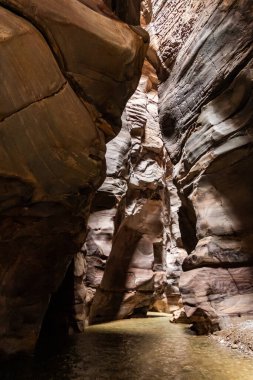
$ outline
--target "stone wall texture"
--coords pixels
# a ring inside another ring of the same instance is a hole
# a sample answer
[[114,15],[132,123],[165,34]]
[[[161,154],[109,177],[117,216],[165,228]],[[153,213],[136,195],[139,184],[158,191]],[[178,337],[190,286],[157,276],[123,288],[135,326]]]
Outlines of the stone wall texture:
[[234,1],[158,1],[153,1],[153,12],[154,22],[151,29],[158,46],[158,56],[169,72],[169,76],[159,87],[159,115],[163,140],[173,164],[173,177],[182,205],[179,216],[180,229],[185,247],[189,255],[184,261],[180,284],[180,288],[186,313],[196,325],[198,332],[204,332],[220,328],[229,320],[252,315],[253,280],[252,255],[253,188],[252,155],[252,98],[253,31],[252,2],[244,0]]
[[184,315],[179,309],[183,304],[186,315],[198,333],[207,333],[224,327],[229,322],[253,316],[253,229],[253,90],[253,0],[103,0],[0,0],[0,138],[0,355],[33,350],[44,322],[44,329],[60,327],[66,330],[83,331],[85,320],[94,323],[146,314],[149,309],[170,312],[177,310],[181,320]]
[[75,253],[80,250],[86,236],[86,224],[93,195],[105,178],[105,143],[119,132],[121,125],[120,117],[127,101],[137,87],[145,54],[148,36],[140,27],[131,28],[120,20],[102,2],[70,0],[56,1],[0,0],[1,29],[0,34],[0,71],[1,75],[0,90],[0,132],[1,136],[0,151],[0,207],[1,211],[0,222],[0,352],[9,354],[33,349],[39,334],[40,328],[52,294],[56,292]]
[[[135,93],[129,101],[123,115],[123,126],[119,135],[107,145],[106,161],[107,165],[107,178],[96,194],[93,204],[93,210],[88,223],[90,228],[85,249],[87,268],[85,283],[86,287],[86,317],[89,317],[89,323],[96,323],[133,316],[143,316],[150,310],[169,312],[179,309],[181,302],[178,282],[183,260],[187,255],[183,245],[178,223],[178,212],[181,204],[172,181],[172,165],[164,145],[159,127],[158,106],[158,76],[165,71],[153,48],[152,39],[143,68],[141,80]],[[142,24],[148,29],[152,13],[151,2],[143,2],[142,7]]]
[[[110,224],[107,254],[111,250],[102,282],[97,292],[91,311],[90,322],[124,317],[153,307],[162,308],[161,300],[165,301],[165,310],[171,310],[167,305],[181,305],[180,294],[188,320],[192,323],[199,334],[222,328],[229,322],[242,318],[250,318],[253,312],[251,299],[253,290],[252,227],[253,216],[252,199],[253,188],[252,163],[252,96],[253,22],[251,1],[173,1],[155,0],[142,2],[142,21],[149,33],[151,39],[141,81],[137,91],[128,104],[125,113],[124,131],[114,147],[109,148],[107,156],[108,176],[105,183],[110,184],[105,193],[116,194],[121,188],[121,193],[106,216],[104,210],[98,211],[97,216],[106,226]],[[154,268],[162,268],[163,277],[160,295],[156,296],[156,285],[148,280],[148,272],[153,277]],[[152,86],[153,73],[151,67],[155,68],[159,83]],[[101,240],[101,231],[96,220],[94,224],[97,238]],[[143,229],[151,217],[152,221],[148,233]],[[158,217],[152,217],[155,203],[160,210],[155,212]],[[147,277],[142,278],[142,285],[138,287],[140,277],[146,271]],[[100,274],[102,279],[106,259],[104,258]],[[164,225],[159,234],[155,233],[160,223]],[[154,100],[158,101],[159,121]],[[143,82],[148,76],[149,82],[144,89]],[[140,297],[140,289],[145,289],[145,296]],[[180,293],[176,290],[180,275]],[[158,86],[158,97],[152,95]],[[120,159],[114,155],[116,151],[121,153]],[[147,254],[141,261],[140,252]],[[157,256],[161,258],[156,267]],[[142,287],[147,278],[147,286]],[[103,235],[106,240],[106,227]],[[147,209],[147,214],[141,215]]]

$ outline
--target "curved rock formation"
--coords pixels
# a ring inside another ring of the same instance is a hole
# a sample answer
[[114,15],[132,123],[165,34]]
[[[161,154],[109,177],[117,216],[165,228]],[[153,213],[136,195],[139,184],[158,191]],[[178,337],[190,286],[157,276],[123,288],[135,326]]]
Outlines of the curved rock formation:
[[[150,306],[155,287],[160,287],[162,292],[164,279],[163,264],[163,227],[164,223],[162,198],[165,188],[164,153],[163,144],[159,136],[159,126],[157,122],[157,96],[156,91],[157,81],[151,67],[146,62],[143,76],[137,90],[128,103],[123,118],[123,129],[117,138],[108,145],[107,158],[107,178],[99,192],[104,194],[104,208],[108,206],[108,197],[114,198],[113,208],[107,211],[114,220],[112,228],[112,240],[108,241],[111,251],[107,261],[104,276],[93,301],[89,318],[91,323],[123,318],[135,312],[145,312]],[[96,212],[97,216],[97,222],[93,224],[93,241],[99,242],[95,227],[101,227],[102,221],[106,224],[105,210]],[[154,247],[159,245],[161,249],[157,254],[157,267],[154,272]],[[90,248],[88,243],[87,259],[89,263]],[[105,243],[103,239],[101,252],[105,251]],[[100,228],[99,237],[103,233]],[[89,266],[87,274],[89,277]],[[96,217],[92,213],[92,218]],[[116,150],[119,154],[115,155]]]
[[[253,5],[251,0],[178,0],[174,1],[156,0],[0,0],[1,27],[0,32],[0,135],[0,210],[0,352],[10,353],[33,350],[50,300],[67,303],[64,293],[68,280],[68,274],[60,289],[62,300],[56,301],[52,296],[60,286],[68,267],[75,295],[68,306],[74,310],[73,328],[79,331],[83,328],[84,299],[92,323],[126,317],[133,314],[144,313],[150,308],[168,311],[180,304],[178,280],[183,259],[180,290],[186,313],[200,333],[222,328],[230,320],[252,316],[253,278],[252,241],[253,208],[252,204],[253,186],[252,86],[253,72]],[[139,26],[141,8],[141,19],[151,37],[151,44],[147,51],[148,34]],[[82,249],[91,203],[92,207],[86,244]],[[106,143],[118,134],[117,138],[108,144],[106,174],[105,163]],[[137,91],[133,94],[139,82],[145,54],[147,59]],[[123,126],[121,130],[121,116],[127,101],[132,96],[123,114]]]
[[174,178],[182,203],[180,218],[180,226],[184,243],[190,255],[184,262],[184,272],[181,277],[181,291],[186,313],[196,323],[199,333],[221,328],[227,319],[252,315],[253,279],[252,256],[252,226],[253,220],[252,197],[253,193],[252,152],[253,143],[252,134],[252,99],[253,31],[252,2],[247,0],[230,1],[184,1],[170,2],[156,0],[153,9],[154,17],[153,32],[158,42],[158,56],[171,73],[168,78],[160,87],[160,121],[164,141],[174,165]]
[[[126,102],[137,86],[146,49],[147,35],[138,28],[132,29],[114,16],[109,18],[111,11],[107,8],[105,17],[78,0],[48,1],[0,0],[1,29],[0,34],[0,70],[1,74],[0,93],[1,100],[0,111],[1,136],[0,153],[0,205],[1,209],[0,226],[0,277],[1,281],[0,302],[0,351],[7,353],[32,350],[37,340],[42,320],[52,293],[56,291],[63,278],[72,257],[80,248],[85,238],[85,227],[93,194],[105,177],[105,141],[111,138],[119,131],[121,114]],[[94,7],[98,2],[88,1]]]
[[[92,305],[90,319],[92,323],[124,317],[148,309],[156,297],[154,275],[157,268],[163,270],[159,296],[170,287],[166,298],[167,306],[171,297],[178,300],[177,281],[181,260],[187,250],[188,256],[184,260],[180,283],[180,289],[186,313],[199,333],[207,332],[222,328],[228,321],[252,315],[253,311],[251,301],[253,288],[252,251],[252,198],[253,186],[251,169],[252,157],[252,84],[253,34],[252,3],[248,0],[230,1],[173,1],[155,0],[142,2],[142,20],[151,36],[151,43],[146,57],[156,70],[161,83],[159,87],[159,108],[162,137],[150,130],[148,125],[155,120],[148,112],[153,103],[148,94],[152,94],[152,83],[141,82],[138,90],[128,104],[125,114],[127,127],[108,150],[108,178],[97,195],[97,210],[92,216],[91,229],[86,249],[88,267],[86,277],[90,302],[95,288],[99,286],[110,248],[111,252],[105,269],[105,273]],[[163,147],[164,143],[173,165],[173,171]],[[170,245],[165,244],[164,233],[169,235]],[[171,174],[176,187],[180,202],[172,185]],[[152,220],[152,206],[158,207]],[[148,71],[144,65],[143,79]],[[156,256],[161,259],[156,268]],[[168,204],[168,189],[170,194],[170,208]],[[167,265],[165,279],[165,261]],[[150,215],[152,222],[149,226]]]
[[[107,165],[107,178],[94,199],[94,210],[89,220],[90,229],[86,246],[86,260],[88,265],[85,282],[87,294],[86,301],[91,307],[89,318],[90,324],[132,316],[145,315],[149,309],[164,311],[178,309],[179,296],[178,281],[182,260],[186,256],[180,244],[180,232],[172,225],[176,218],[176,207],[177,196],[173,197],[174,188],[171,182],[171,165],[164,148],[159,129],[157,101],[157,87],[158,81],[153,67],[146,61],[143,68],[143,72],[138,89],[128,103],[123,116],[123,128],[117,138],[108,144],[106,157]],[[170,190],[172,203],[170,203],[167,186]],[[94,300],[91,293],[96,292]]]

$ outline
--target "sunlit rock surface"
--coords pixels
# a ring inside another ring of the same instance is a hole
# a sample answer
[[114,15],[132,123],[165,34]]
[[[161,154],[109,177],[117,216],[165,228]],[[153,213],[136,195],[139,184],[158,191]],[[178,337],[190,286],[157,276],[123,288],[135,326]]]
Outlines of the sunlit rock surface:
[[[167,156],[161,136],[158,122],[157,93],[157,77],[153,67],[146,61],[143,68],[143,74],[137,90],[128,103],[123,116],[123,128],[117,138],[108,144],[106,157],[107,165],[107,177],[104,183],[97,193],[93,203],[95,209],[89,220],[90,229],[86,245],[87,274],[85,283],[88,289],[88,304],[92,309],[87,308],[90,324],[133,316],[145,315],[149,309],[168,312],[179,308],[180,295],[178,285],[178,280],[185,252],[182,246],[180,231],[173,224],[177,218],[174,211],[178,209],[178,199],[171,180],[171,164]],[[172,205],[170,201],[167,185],[175,196],[171,195]],[[94,300],[89,296],[96,291]]]
[[[162,292],[166,278],[163,266],[163,239],[164,227],[162,199],[165,189],[164,147],[159,132],[157,109],[157,93],[155,89],[158,83],[151,66],[150,69],[154,77],[143,74],[138,89],[128,103],[123,116],[123,129],[117,138],[108,144],[107,157],[107,177],[105,182],[98,192],[97,197],[104,198],[104,206],[91,215],[90,223],[93,239],[105,256],[109,256],[101,284],[101,278],[96,285],[97,291],[91,307],[90,318],[90,323],[123,318],[136,312],[145,314],[152,302],[155,287]],[[157,246],[157,266],[155,269],[154,252],[155,246]],[[90,263],[89,240],[86,244],[88,251],[87,259]],[[101,202],[96,204],[96,198],[94,204],[96,208],[101,207]]]
[[250,0],[231,1],[166,1],[158,0],[153,2],[153,22],[150,28],[156,42],[159,59],[169,72],[168,79],[163,81],[159,89],[160,119],[163,140],[174,166],[173,176],[182,204],[179,216],[180,228],[184,244],[189,256],[184,262],[180,285],[183,301],[187,314],[196,324],[197,331],[201,332],[222,328],[225,317],[252,316],[253,282],[252,253],[253,194],[252,115],[253,13],[253,4]]
[[[0,91],[1,102],[0,107],[1,140],[0,147],[0,210],[0,277],[1,281],[0,300],[0,353],[10,353],[33,350],[51,295],[58,289],[74,253],[78,252],[85,239],[86,223],[93,194],[105,178],[105,142],[113,137],[120,127],[120,116],[127,100],[133,93],[138,83],[146,48],[147,36],[139,27],[132,29],[121,21],[106,7],[98,14],[94,10],[99,2],[89,1],[88,8],[85,1],[51,1],[2,0],[0,4],[1,27],[0,32],[0,70],[1,74]],[[81,270],[74,273],[77,277],[82,275]]]

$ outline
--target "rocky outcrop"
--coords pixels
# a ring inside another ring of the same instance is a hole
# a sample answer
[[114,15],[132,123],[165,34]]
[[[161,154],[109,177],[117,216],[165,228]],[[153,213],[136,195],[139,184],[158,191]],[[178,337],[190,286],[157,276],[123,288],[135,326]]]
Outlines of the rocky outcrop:
[[0,112],[1,133],[0,156],[0,206],[1,210],[0,225],[0,277],[1,281],[0,302],[0,351],[6,353],[32,350],[36,342],[42,321],[51,296],[59,286],[73,256],[81,247],[85,238],[86,223],[93,194],[103,181],[105,174],[105,140],[111,139],[120,129],[120,117],[126,102],[137,86],[148,39],[146,34],[138,28],[132,29],[114,16],[110,18],[112,12],[104,6],[102,14],[92,10],[98,2],[89,1],[89,8],[85,1],[56,1],[0,0],[1,29],[0,34],[0,68],[1,74],[0,95],[1,99]]
[[224,318],[235,318],[242,315],[252,315],[252,290],[253,279],[252,256],[252,224],[253,220],[252,197],[253,192],[252,171],[252,98],[253,33],[252,2],[247,0],[233,1],[183,1],[169,2],[158,0],[153,2],[154,21],[150,29],[153,34],[158,47],[158,57],[169,72],[169,77],[160,85],[159,92],[160,123],[164,142],[174,166],[173,176],[182,204],[179,216],[179,221],[184,245],[189,255],[184,262],[180,285],[184,306],[187,314],[196,325],[198,332],[212,331],[223,326]]

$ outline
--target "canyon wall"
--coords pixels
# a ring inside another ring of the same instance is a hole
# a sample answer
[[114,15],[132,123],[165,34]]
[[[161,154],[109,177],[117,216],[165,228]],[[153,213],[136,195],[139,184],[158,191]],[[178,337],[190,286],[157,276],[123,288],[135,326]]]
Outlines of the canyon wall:
[[252,121],[253,5],[251,0],[205,1],[173,1],[153,0],[153,22],[150,26],[151,42],[156,47],[159,59],[168,72],[168,76],[159,87],[159,110],[161,131],[165,145],[173,164],[173,177],[182,205],[179,215],[180,228],[184,245],[189,255],[184,261],[180,284],[180,289],[186,313],[200,333],[222,328],[228,322],[237,318],[252,316],[253,283],[252,250],[253,196],[252,147]]
[[85,240],[86,224],[93,195],[105,178],[105,143],[119,132],[121,125],[120,117],[127,101],[137,87],[149,36],[137,26],[133,28],[118,20],[116,15],[100,1],[54,0],[33,1],[23,0],[0,0],[1,28],[0,33],[0,70],[1,74],[0,93],[1,100],[0,109],[1,136],[0,151],[0,205],[1,209],[0,224],[0,277],[1,281],[0,300],[0,352],[9,354],[21,351],[30,351],[34,348],[50,298],[60,285],[70,262]]
[[[124,113],[123,129],[117,138],[108,146],[107,155],[107,178],[99,192],[104,194],[104,207],[108,208],[109,204],[108,199],[114,197],[113,209],[97,211],[91,215],[91,231],[93,239],[106,255],[110,253],[101,284],[96,292],[89,318],[91,324],[98,322],[122,318],[137,311],[144,312],[149,307],[154,290],[154,286],[162,288],[164,280],[163,263],[163,241],[164,211],[162,199],[165,195],[165,161],[163,144],[159,136],[159,126],[157,122],[157,96],[149,77],[143,75],[140,82],[138,89],[129,102]],[[154,262],[154,252],[155,246],[157,251],[156,264]],[[101,238],[101,231],[105,237],[101,242],[95,237]],[[87,244],[89,261],[89,244]],[[109,232],[110,240],[106,238]]]
[[[107,147],[106,161],[107,165],[107,178],[94,199],[94,211],[91,215],[88,223],[90,227],[86,248],[87,271],[85,284],[88,288],[88,303],[91,303],[91,311],[87,310],[90,324],[133,316],[145,315],[148,310],[170,311],[178,308],[178,302],[180,297],[177,283],[182,261],[182,253],[178,247],[176,251],[171,248],[175,233],[171,226],[171,210],[170,199],[167,188],[171,181],[171,165],[161,138],[158,119],[157,94],[157,87],[158,81],[153,67],[146,61],[143,68],[143,73],[137,90],[128,103],[123,116],[123,127],[121,133]],[[94,300],[91,296],[97,288]]]
[[[108,195],[121,189],[120,201],[117,197],[104,225],[111,226],[103,237],[110,236],[106,257],[112,248],[103,279],[92,307],[90,319],[92,323],[109,319],[120,318],[151,306],[155,296],[154,286],[143,288],[148,299],[143,303],[134,302],[131,292],[138,292],[138,278],[132,267],[144,270],[148,257],[139,264],[135,263],[135,249],[140,244],[142,252],[150,253],[150,262],[155,263],[157,248],[165,264],[168,257],[182,253],[181,262],[187,250],[180,279],[180,290],[186,314],[199,334],[222,328],[232,321],[252,317],[253,279],[253,257],[251,253],[253,208],[251,200],[253,192],[252,167],[252,88],[253,30],[252,3],[246,0],[234,1],[173,1],[155,0],[142,3],[144,21],[151,38],[147,59],[153,66],[161,83],[158,87],[160,128],[166,151],[159,159],[156,152],[156,161],[163,171],[163,194],[160,201],[162,220],[153,218],[151,229],[147,234],[142,229],[148,219],[146,215],[136,225],[134,213],[142,212],[141,204],[143,194],[156,187],[159,166],[150,174],[152,180],[147,182],[145,171],[150,164],[150,154],[146,154],[145,138],[151,146],[153,139],[147,129],[153,118],[138,97],[138,90],[127,106],[126,113],[130,111],[130,140],[124,136],[112,150],[123,150],[121,169],[112,173],[115,178],[110,182],[110,186],[128,173],[129,179],[120,185],[117,181],[117,190],[107,189]],[[161,238],[163,249],[153,241],[153,250],[142,240],[154,232],[161,221],[166,237]],[[94,240],[101,239],[101,230],[96,219],[91,228]],[[145,120],[142,133],[135,129],[136,119]],[[118,161],[113,152],[107,161],[109,166]],[[172,242],[170,233],[172,226],[179,237]],[[180,265],[179,259],[179,266],[173,268],[171,278],[175,277]],[[103,266],[96,288],[101,280],[106,260],[104,256]],[[134,195],[133,188],[142,189]],[[128,308],[127,295],[132,303]],[[163,269],[166,274],[166,265],[161,265]],[[130,148],[130,156],[126,156]],[[149,204],[146,199],[145,208]],[[153,215],[151,209],[147,213]],[[142,92],[141,98],[146,99]]]
[[[180,296],[178,281],[182,262],[186,255],[178,226],[178,211],[180,204],[175,187],[172,182],[172,165],[161,138],[158,115],[158,102],[157,89],[159,81],[157,76],[165,72],[152,45],[151,40],[138,89],[128,103],[123,115],[123,127],[119,135],[107,145],[106,161],[107,165],[107,178],[95,196],[92,212],[88,223],[90,228],[84,251],[86,263],[85,288],[79,286],[77,295],[78,311],[82,309],[82,295],[85,294],[86,316],[91,324],[133,316],[143,316],[150,310],[169,312],[180,309]],[[141,22],[143,27],[147,27],[152,17],[151,1],[142,2]],[[80,325],[81,313],[77,313]]]
[[[93,323],[146,314],[147,310],[172,311],[179,308],[182,300],[186,314],[200,334],[224,327],[229,321],[252,316],[253,282],[252,235],[253,213],[252,137],[253,5],[251,0],[186,0],[147,0],[143,1],[125,0],[42,0],[0,0],[1,29],[0,34],[0,90],[1,156],[0,177],[0,282],[0,353],[31,351],[35,346],[48,305],[54,309],[54,303],[63,302],[72,314],[72,329],[82,331],[86,316]],[[148,35],[139,25],[140,9],[142,21],[150,35],[151,43],[147,51]],[[61,300],[54,296],[61,283]],[[73,291],[74,285],[74,298],[67,299],[65,294]]]

